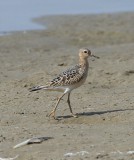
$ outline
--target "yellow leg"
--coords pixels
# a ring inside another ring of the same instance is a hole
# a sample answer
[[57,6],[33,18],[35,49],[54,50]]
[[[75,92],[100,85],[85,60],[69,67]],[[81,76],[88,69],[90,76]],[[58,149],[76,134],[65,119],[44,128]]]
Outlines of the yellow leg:
[[56,104],[54,108],[50,113],[48,116],[50,117],[51,116],[55,118],[53,119],[56,119],[55,114],[57,107],[61,99],[65,94],[66,93],[62,94],[63,95],[59,97]]
[[67,102],[69,106],[70,111],[73,117],[77,118],[77,115],[73,113],[70,102],[70,93],[68,93],[68,97]]

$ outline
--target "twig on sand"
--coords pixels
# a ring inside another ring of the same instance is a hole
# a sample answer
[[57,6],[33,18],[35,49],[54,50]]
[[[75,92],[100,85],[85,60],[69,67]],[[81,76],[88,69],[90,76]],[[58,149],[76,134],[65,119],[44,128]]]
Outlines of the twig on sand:
[[25,145],[27,145],[35,143],[43,143],[41,142],[45,141],[49,139],[53,139],[53,137],[34,137],[30,139],[28,139],[18,144],[13,147],[15,149]]
[[14,158],[0,158],[0,160],[13,160],[19,157],[17,156],[19,155],[15,156]]

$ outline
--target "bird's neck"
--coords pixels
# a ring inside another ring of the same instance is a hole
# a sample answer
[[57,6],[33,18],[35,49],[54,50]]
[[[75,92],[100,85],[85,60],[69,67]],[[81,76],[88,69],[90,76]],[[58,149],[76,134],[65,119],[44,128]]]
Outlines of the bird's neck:
[[79,63],[82,67],[86,68],[84,67],[88,68],[89,66],[88,59],[87,58],[79,57]]

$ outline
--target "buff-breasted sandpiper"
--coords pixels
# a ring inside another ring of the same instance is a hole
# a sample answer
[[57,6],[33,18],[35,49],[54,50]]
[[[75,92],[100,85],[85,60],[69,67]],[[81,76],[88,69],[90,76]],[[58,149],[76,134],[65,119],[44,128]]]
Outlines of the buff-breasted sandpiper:
[[44,85],[35,86],[31,88],[30,89],[31,93],[33,91],[42,90],[42,89],[46,90],[55,91],[60,91],[64,93],[58,98],[58,99],[56,104],[54,108],[50,113],[49,116],[53,116],[55,120],[55,113],[58,105],[60,101],[65,94],[68,94],[67,102],[72,116],[75,117],[77,117],[77,115],[73,113],[72,108],[70,102],[70,94],[72,90],[81,86],[85,81],[87,77],[89,67],[88,58],[88,57],[92,56],[93,57],[100,58],[98,57],[93,55],[90,50],[86,48],[83,48],[79,50],[79,64],[76,65],[66,70],[60,74],[55,78]]

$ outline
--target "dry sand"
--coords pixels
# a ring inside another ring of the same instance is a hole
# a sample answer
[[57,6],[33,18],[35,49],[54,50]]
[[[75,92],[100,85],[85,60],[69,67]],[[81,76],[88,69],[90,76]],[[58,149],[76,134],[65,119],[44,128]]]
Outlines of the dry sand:
[[[19,32],[9,35],[0,37],[0,157],[14,157],[19,154],[18,160],[72,160],[89,159],[93,160],[97,159],[110,160],[134,160],[134,13],[121,13],[119,14],[86,15],[68,16],[53,16],[43,17],[33,20],[47,26],[48,30],[38,31]],[[72,107],[74,112],[79,114],[78,118],[69,117],[69,110],[66,101],[66,95],[62,100],[56,112],[57,116],[62,116],[60,121],[56,121],[45,116],[52,110],[57,96],[61,93],[53,92],[44,92],[44,91],[29,93],[28,88],[34,85],[43,84],[52,78],[58,73],[78,62],[78,50],[82,47],[88,47],[95,55],[100,56],[99,60],[90,59],[90,69],[88,78],[84,85],[73,91],[71,99]],[[39,144],[28,145],[17,149],[12,148],[16,144],[34,136],[45,136],[54,138]]]

